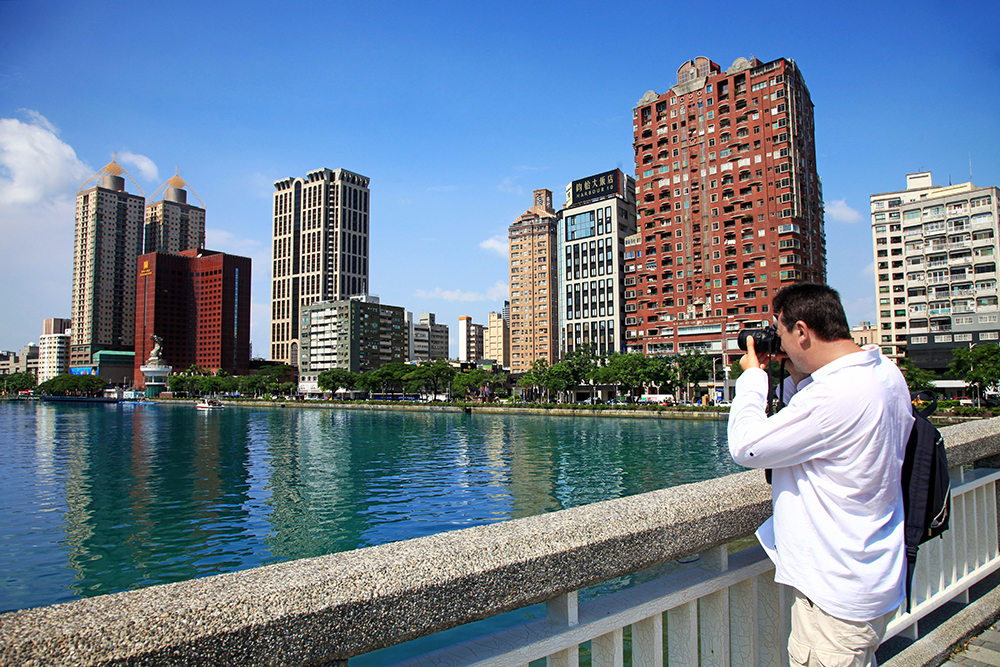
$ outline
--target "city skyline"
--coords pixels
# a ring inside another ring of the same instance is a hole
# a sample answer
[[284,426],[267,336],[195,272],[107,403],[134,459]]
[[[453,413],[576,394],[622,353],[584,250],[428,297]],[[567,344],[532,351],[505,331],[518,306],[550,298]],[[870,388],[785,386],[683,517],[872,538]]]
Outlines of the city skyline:
[[[351,169],[372,179],[370,292],[415,313],[432,312],[452,330],[451,356],[457,356],[457,321],[464,314],[481,323],[508,298],[507,229],[537,188],[560,193],[571,180],[615,167],[634,176],[631,111],[648,89],[661,94],[675,84],[677,66],[702,54],[725,67],[738,57],[791,58],[803,72],[815,105],[817,160],[825,200],[829,284],[841,291],[851,323],[875,319],[875,290],[868,208],[869,195],[897,189],[901,174],[930,170],[940,184],[970,181],[981,187],[1000,184],[996,114],[1000,95],[991,84],[1000,66],[997,49],[977,26],[996,18],[1000,10],[985,2],[944,10],[939,4],[843,5],[839,13],[812,7],[789,17],[761,6],[734,21],[720,8],[712,25],[684,9],[631,6],[609,12],[599,4],[541,8],[514,3],[499,16],[454,4],[429,11],[401,4],[371,20],[371,7],[318,8],[307,24],[280,21],[274,9],[234,12],[230,6],[179,5],[175,11],[190,20],[164,23],[149,9],[135,6],[116,20],[120,37],[111,40],[99,26],[107,18],[66,2],[45,6],[9,1],[0,8],[0,233],[3,243],[0,349],[16,350],[39,337],[43,318],[70,316],[75,188],[117,152],[121,163],[149,193],[175,170],[195,186],[209,210],[205,246],[254,259],[252,340],[255,355],[269,357],[271,208],[274,181],[322,167]],[[690,25],[645,38],[636,25]],[[670,46],[645,56],[657,37]],[[900,35],[920,35],[918,42],[901,45]],[[157,26],[157,40],[142,38],[151,25]],[[325,41],[334,27],[338,40]]]

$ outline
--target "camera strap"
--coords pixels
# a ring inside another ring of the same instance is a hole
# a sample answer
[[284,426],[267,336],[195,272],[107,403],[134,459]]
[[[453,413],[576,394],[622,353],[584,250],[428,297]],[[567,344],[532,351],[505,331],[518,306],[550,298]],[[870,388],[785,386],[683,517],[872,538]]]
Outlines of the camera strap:
[[[768,417],[772,416],[776,410],[776,405],[779,401],[784,407],[784,391],[785,365],[787,358],[781,360],[780,368],[778,376],[778,384],[775,391],[776,395],[775,401],[768,401],[767,414]],[[772,484],[772,470],[768,467],[765,471],[765,479],[768,484]]]

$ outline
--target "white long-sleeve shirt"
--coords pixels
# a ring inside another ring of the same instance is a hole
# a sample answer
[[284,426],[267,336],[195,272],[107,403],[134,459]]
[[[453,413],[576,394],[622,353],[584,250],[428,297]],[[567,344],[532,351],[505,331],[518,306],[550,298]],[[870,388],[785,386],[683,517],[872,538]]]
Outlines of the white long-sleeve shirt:
[[801,383],[789,400],[786,384],[786,407],[770,418],[765,415],[768,379],[763,369],[748,369],[739,377],[728,423],[728,444],[735,462],[751,468],[772,468],[773,515],[756,534],[776,566],[775,581],[795,587],[827,613],[846,620],[867,621],[897,608],[905,598],[904,514],[900,478],[906,443],[913,420],[909,393],[900,370],[873,345],[827,364]]

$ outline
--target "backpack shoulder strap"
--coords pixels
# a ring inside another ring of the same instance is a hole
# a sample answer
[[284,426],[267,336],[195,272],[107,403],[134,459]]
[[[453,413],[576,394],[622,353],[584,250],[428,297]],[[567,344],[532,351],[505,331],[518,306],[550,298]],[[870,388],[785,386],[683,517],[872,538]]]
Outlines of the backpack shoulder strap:
[[911,401],[915,401],[919,400],[929,402],[929,405],[921,410],[914,408],[914,412],[918,413],[926,419],[930,417],[936,410],[938,401],[936,392],[928,390],[922,390],[920,391],[911,393]]

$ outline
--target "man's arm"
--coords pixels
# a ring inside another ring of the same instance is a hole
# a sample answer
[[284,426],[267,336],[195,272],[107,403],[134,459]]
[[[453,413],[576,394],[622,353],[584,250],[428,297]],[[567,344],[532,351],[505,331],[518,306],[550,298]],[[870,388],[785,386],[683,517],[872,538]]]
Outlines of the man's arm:
[[[731,407],[727,431],[730,452],[734,460],[742,466],[757,468],[769,468],[793,465],[811,459],[819,450],[823,439],[818,420],[806,406],[808,401],[791,402],[782,410],[770,418],[765,415],[768,389],[768,377],[764,369],[768,361],[761,363],[754,349],[753,340],[748,338],[747,354],[739,361],[744,372],[737,380],[735,398]],[[808,376],[793,370],[791,376],[795,386]]]
[[763,371],[750,369],[737,380],[736,397],[731,408],[728,426],[728,441],[731,455],[738,464],[754,468],[773,468],[790,466],[809,460],[822,451],[824,439],[818,420],[811,409],[805,408],[806,401],[793,401],[778,413],[770,417],[765,414],[767,386],[767,376]]

